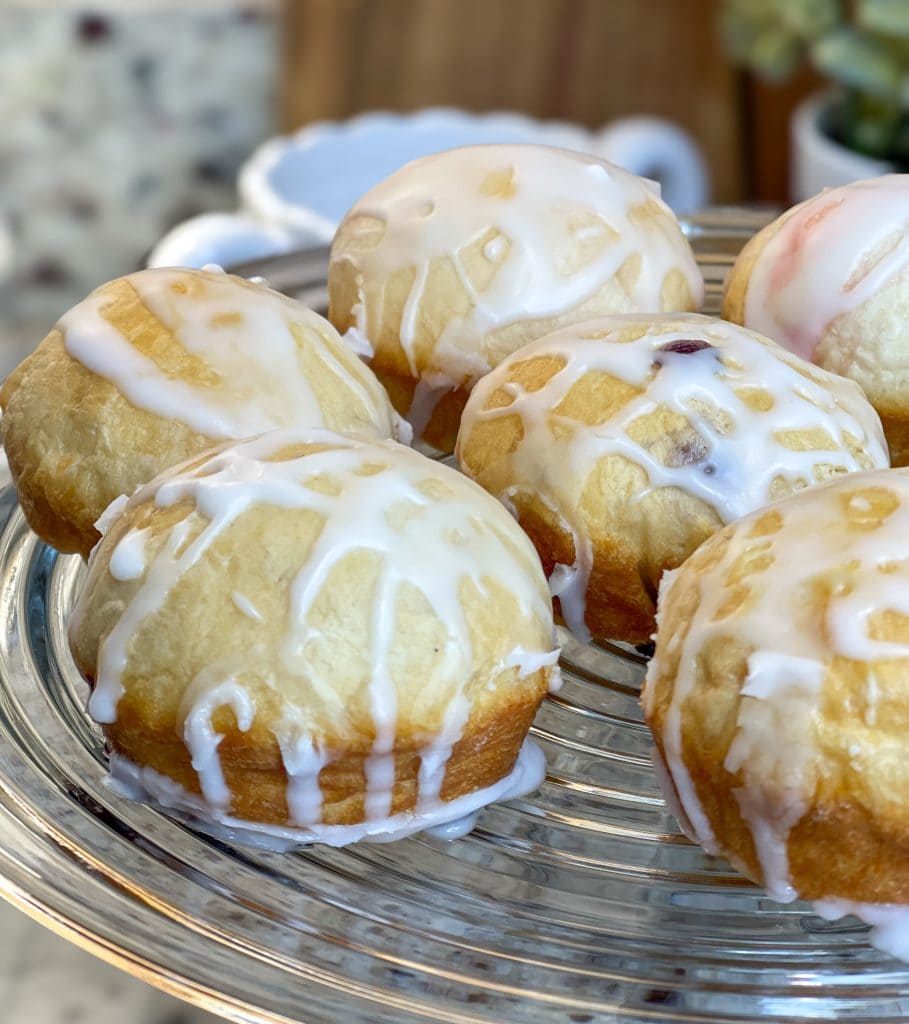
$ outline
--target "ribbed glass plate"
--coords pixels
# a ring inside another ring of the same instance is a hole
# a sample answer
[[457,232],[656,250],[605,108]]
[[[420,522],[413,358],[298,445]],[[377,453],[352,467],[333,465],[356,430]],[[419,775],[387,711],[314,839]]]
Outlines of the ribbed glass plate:
[[[904,1019],[909,1016],[909,970],[868,947],[864,928],[852,921],[826,924],[802,905],[778,906],[721,861],[706,856],[680,835],[659,794],[650,765],[651,742],[637,705],[644,658],[621,646],[583,647],[564,636],[564,689],[546,700],[533,730],[549,757],[549,777],[538,794],[484,811],[473,834],[454,842],[418,837],[397,843],[276,855],[215,841],[106,789],[102,738],[83,712],[86,693],[66,650],[65,621],[83,570],[77,558],[59,558],[31,535],[9,491],[0,496],[0,799],[0,888],[6,897],[61,933],[139,976],[235,1020],[354,1024],[405,1022],[584,1024],[595,1021],[711,1022]],[[717,211],[690,221],[689,230],[708,280],[708,307],[715,310],[723,273],[742,242],[762,220],[754,214]],[[317,306],[324,302],[324,252],[246,267]]]

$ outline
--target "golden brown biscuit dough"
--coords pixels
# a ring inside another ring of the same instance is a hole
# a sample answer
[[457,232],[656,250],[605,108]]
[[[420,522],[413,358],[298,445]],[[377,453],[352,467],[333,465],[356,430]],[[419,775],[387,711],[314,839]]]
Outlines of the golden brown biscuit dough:
[[414,161],[364,196],[345,217],[333,242],[329,271],[330,318],[341,333],[355,328],[375,349],[371,364],[399,411],[410,419],[417,434],[442,451],[452,450],[466,396],[476,380],[521,346],[561,326],[608,312],[651,312],[700,309],[704,286],[689,246],[671,210],[659,199],[652,183],[588,155],[543,146],[488,146],[464,147]]
[[566,622],[578,636],[646,642],[653,631],[656,594],[662,572],[679,566],[701,542],[729,521],[786,494],[849,471],[888,465],[879,420],[857,386],[807,363],[757,335],[721,321],[697,315],[645,318],[633,316],[605,317],[562,330],[529,345],[507,359],[476,386],[465,409],[457,451],[463,471],[511,508],[537,547]]
[[664,789],[686,831],[712,852],[722,854],[778,898],[836,899],[865,903],[909,903],[909,707],[906,697],[909,680],[909,474],[898,469],[856,474],[794,496],[732,524],[711,538],[661,587],[658,633],[641,702],[666,770]]
[[378,437],[394,436],[395,414],[374,375],[348,350],[329,323],[290,298],[232,275],[184,269],[157,269],[140,272],[105,284],[61,319],[60,323],[4,383],[0,396],[3,411],[0,432],[19,499],[32,529],[60,551],[87,554],[99,536],[93,525],[110,502],[166,469],[203,451],[225,438],[250,436],[267,429],[298,424],[359,432]]
[[[532,545],[500,506],[461,475],[394,442],[370,443],[320,432],[286,431],[213,453],[181,471],[164,475],[133,497],[95,551],[69,634],[76,663],[95,687],[88,710],[102,723],[115,752],[205,798],[214,813],[277,825],[305,826],[301,786],[319,824],[359,824],[365,817],[423,809],[417,798],[433,803],[433,787],[421,776],[435,762],[445,774],[434,785],[445,802],[507,777],[554,672],[553,630],[548,590]],[[293,764],[302,760],[309,766],[294,776]],[[393,788],[383,774],[393,764]]]

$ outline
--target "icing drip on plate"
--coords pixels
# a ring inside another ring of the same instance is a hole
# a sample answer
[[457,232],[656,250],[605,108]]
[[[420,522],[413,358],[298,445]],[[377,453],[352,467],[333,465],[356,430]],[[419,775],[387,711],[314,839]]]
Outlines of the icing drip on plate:
[[[574,543],[575,563],[556,566],[549,583],[553,596],[558,596],[567,625],[580,640],[590,639],[584,621],[586,592],[594,557],[589,532],[579,513],[584,488],[596,463],[607,456],[621,456],[645,470],[644,483],[631,502],[661,488],[676,488],[709,505],[726,524],[771,501],[781,481],[790,489],[814,485],[818,466],[843,473],[889,464],[879,419],[856,384],[798,360],[775,344],[729,323],[693,314],[653,317],[645,324],[636,316],[608,316],[563,329],[522,348],[477,384],[466,408],[457,450],[461,458],[476,424],[518,416],[523,433],[510,455],[509,477],[516,482],[497,496],[513,511],[517,497],[525,491],[548,508]],[[589,374],[607,374],[639,391],[601,423],[590,425],[559,411],[571,392]],[[661,407],[685,418],[696,438],[662,459],[631,438],[635,422]],[[514,367],[536,359],[557,361],[562,366],[541,386],[529,391],[511,378]]]
[[909,907],[895,904],[879,904],[859,903],[836,899],[816,901],[812,904],[814,911],[825,920],[832,921],[848,915],[853,915],[871,927],[868,939],[872,946],[898,959],[909,962]]
[[[489,371],[492,365],[479,340],[513,323],[562,315],[577,307],[634,260],[642,261],[638,272],[626,281],[628,309],[660,310],[663,284],[673,269],[683,274],[696,307],[701,305],[704,285],[687,241],[653,183],[591,156],[542,146],[494,145],[465,147],[416,160],[370,191],[350,210],[333,248],[332,263],[351,262],[363,283],[379,285],[401,273],[412,275],[398,338],[412,376],[432,375],[436,392],[470,384]],[[469,310],[448,320],[428,356],[419,350],[421,312],[427,299],[431,267],[447,262],[467,296]],[[361,301],[356,325],[375,341],[378,312],[367,302],[368,330]],[[465,253],[477,245],[485,269],[480,280],[472,276]],[[427,420],[424,400],[420,402],[420,418]]]
[[185,816],[194,827],[217,838],[283,852],[314,843],[339,847],[362,841],[378,843],[391,842],[422,832],[447,840],[459,838],[473,830],[479,811],[490,804],[518,798],[538,789],[545,779],[545,758],[538,744],[526,739],[511,773],[492,785],[446,802],[438,800],[424,804],[417,812],[402,812],[392,816],[351,825],[310,824],[299,828],[276,826],[234,818],[219,812],[168,778],[146,767],[139,767],[116,753],[111,756],[109,785],[117,794],[142,802],[148,802]]
[[[478,670],[462,590],[466,583],[485,596],[492,581],[514,597],[528,625],[512,649],[505,640],[498,664],[489,664],[491,685],[505,668],[518,668],[518,678],[543,669],[556,682],[550,606],[535,550],[499,505],[459,474],[391,441],[371,443],[315,430],[275,432],[216,452],[199,462],[168,472],[134,494],[126,508],[149,502],[162,509],[190,503],[192,509],[156,540],[157,547],[138,542],[135,527],[117,539],[109,566],[129,566],[129,581],[142,580],[101,645],[89,712],[100,723],[114,723],[125,686],[131,642],[148,618],[163,608],[175,586],[253,505],[316,512],[323,520],[319,533],[288,586],[288,626],[280,643],[279,660],[287,676],[305,678],[320,711],[336,722],[345,718],[330,673],[310,658],[310,644],[321,639],[312,611],[334,569],[353,552],[373,552],[380,561],[373,591],[365,595],[370,612],[365,690],[375,738],[365,765],[367,822],[386,821],[392,809],[399,684],[392,655],[397,633],[396,606],[403,587],[418,590],[445,631],[433,664],[431,683],[445,702],[438,734],[427,736],[420,754],[418,805],[421,814],[438,805],[448,762],[473,706],[464,688]],[[250,730],[257,714],[254,699],[241,679],[249,653],[209,664],[187,687],[179,713],[184,739],[208,806],[220,814],[231,804],[217,751],[223,737],[213,728],[213,714],[222,706],[232,707],[239,731]],[[284,714],[274,731],[288,776],[287,803],[295,824],[311,828],[321,805],[318,774],[333,758],[311,721],[313,709],[283,694]],[[247,597],[233,591],[226,596],[252,624],[264,619]],[[84,610],[77,601],[71,628],[77,632]],[[309,445],[304,454],[288,455],[298,445]],[[137,558],[146,557],[137,573]]]
[[[59,320],[67,353],[88,369],[112,383],[138,408],[177,421],[212,439],[244,438],[273,429],[296,425],[324,426],[323,409],[300,356],[303,350],[321,365],[320,372],[349,394],[349,402],[360,411],[350,420],[365,431],[391,437],[394,431],[393,413],[372,373],[350,352],[328,322],[288,297],[222,272],[181,269],[144,270],[98,289]],[[179,375],[164,369],[139,347],[139,339],[127,337],[109,317],[118,299],[111,286],[126,286],[169,334],[181,360],[192,367]]]
[[809,360],[828,327],[839,316],[856,309],[909,264],[909,174],[892,174],[824,191],[795,208],[758,255],[750,273],[744,311],[745,325],[774,339]]
[[[706,544],[682,569],[664,576],[660,589],[657,650],[649,668],[641,700],[650,721],[665,657],[678,655],[676,673],[660,736],[668,773],[692,837],[709,851],[717,851],[716,838],[684,758],[682,721],[684,709],[697,683],[699,659],[711,644],[734,641],[750,651],[737,712],[736,731],[725,757],[724,769],[740,775],[741,785],[733,792],[752,835],[766,886],[773,898],[786,902],[797,897],[788,868],[789,833],[810,807],[823,761],[815,726],[832,660],[839,657],[866,666],[877,660],[909,659],[909,645],[882,638],[874,624],[883,612],[909,617],[909,592],[903,567],[909,562],[909,472],[888,469],[847,476],[751,515]],[[696,586],[697,602],[679,633],[667,633],[666,611],[683,579],[686,587]],[[847,752],[853,766],[875,757],[874,734],[856,710],[858,728]],[[812,585],[828,587],[819,623],[805,598]]]

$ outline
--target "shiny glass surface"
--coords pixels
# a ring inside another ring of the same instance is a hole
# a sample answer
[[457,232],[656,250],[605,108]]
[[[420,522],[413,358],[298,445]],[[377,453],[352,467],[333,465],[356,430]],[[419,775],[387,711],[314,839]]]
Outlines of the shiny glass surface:
[[[595,1021],[706,1022],[903,1019],[909,1015],[909,969],[868,947],[865,928],[852,920],[824,923],[802,904],[781,906],[680,835],[660,796],[650,764],[651,743],[637,704],[645,658],[624,645],[582,646],[563,634],[565,688],[546,700],[533,730],[549,756],[549,777],[538,794],[484,811],[473,834],[452,843],[420,836],[392,844],[274,854],[209,838],[151,809],[124,800],[105,787],[103,738],[84,713],[86,692],[68,653],[64,624],[83,570],[78,559],[57,557],[28,531],[11,493],[0,498],[0,890],[9,899],[60,932],[145,979],[238,1021],[382,1024],[497,1022],[584,1024]],[[707,279],[709,308],[716,309],[723,272],[762,215],[717,210],[687,223]],[[324,302],[324,253],[289,256],[250,268],[317,306]]]

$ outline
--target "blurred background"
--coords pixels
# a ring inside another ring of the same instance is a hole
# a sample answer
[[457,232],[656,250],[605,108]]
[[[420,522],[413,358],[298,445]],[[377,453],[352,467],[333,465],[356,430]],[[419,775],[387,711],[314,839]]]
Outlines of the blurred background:
[[[93,0],[0,0],[0,373],[41,339],[60,313],[101,282],[143,266],[155,243],[176,224],[207,211],[237,209],[237,172],[260,142],[315,122],[343,120],[371,110],[412,111],[444,105],[472,112],[516,111],[544,121],[572,122],[592,132],[628,116],[662,117],[684,131],[704,164],[703,193],[711,202],[783,205],[826,185],[909,165],[909,0]],[[99,1021],[98,999],[113,1018],[145,1024],[174,1024],[203,1017],[103,967],[4,908],[0,916],[5,951],[4,1024]],[[330,173],[344,177],[344,159]]]
[[[872,124],[894,119],[885,99],[889,88],[898,122],[906,106],[908,0],[456,0],[22,0],[0,0],[0,221],[7,225],[0,260],[12,265],[0,302],[0,338],[7,352],[37,340],[60,313],[100,282],[141,266],[154,243],[173,225],[199,212],[236,208],[235,178],[242,162],[265,138],[323,119],[345,119],[369,109],[408,111],[446,105],[476,112],[508,110],[596,129],[627,115],[657,115],[683,128],[703,154],[713,203],[786,202],[790,196],[790,121],[798,102],[834,81],[854,95],[864,89],[879,106]],[[887,147],[866,131],[865,144]]]

